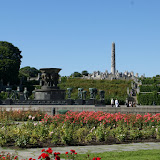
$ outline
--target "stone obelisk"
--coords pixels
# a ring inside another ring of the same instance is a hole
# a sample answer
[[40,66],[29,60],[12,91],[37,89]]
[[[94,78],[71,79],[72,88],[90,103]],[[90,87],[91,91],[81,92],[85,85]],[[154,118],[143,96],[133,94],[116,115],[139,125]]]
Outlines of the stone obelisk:
[[112,46],[111,59],[111,74],[115,75],[116,70],[115,65],[115,43],[113,41]]

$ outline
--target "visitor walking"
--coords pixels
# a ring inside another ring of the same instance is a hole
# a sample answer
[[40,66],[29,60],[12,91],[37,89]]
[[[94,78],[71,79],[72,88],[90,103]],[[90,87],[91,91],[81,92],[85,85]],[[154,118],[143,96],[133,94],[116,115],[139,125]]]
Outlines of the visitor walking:
[[111,101],[111,105],[113,108],[114,104],[114,99],[112,97]]
[[118,107],[119,107],[119,104],[117,98],[115,101],[115,106]]

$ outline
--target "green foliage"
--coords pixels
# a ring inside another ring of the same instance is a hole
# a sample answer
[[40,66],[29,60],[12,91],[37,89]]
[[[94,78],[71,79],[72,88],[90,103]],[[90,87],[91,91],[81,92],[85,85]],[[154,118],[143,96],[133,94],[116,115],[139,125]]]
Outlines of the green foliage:
[[[141,94],[137,95],[138,103],[142,105],[160,105],[160,95],[156,92],[160,92],[160,79],[158,75],[156,77],[150,78],[146,78],[142,79],[142,85],[140,87],[140,93]],[[142,92],[147,92],[145,93]]]
[[155,79],[151,78],[145,78],[142,80],[142,84],[154,84],[155,83]]
[[17,47],[16,47],[12,44],[8,42],[2,41],[0,41],[0,79],[3,79],[3,83],[6,84],[9,82],[12,84],[17,84],[18,82],[18,78],[19,70],[21,62],[21,57],[22,59],[21,52]]
[[144,105],[154,105],[152,104],[159,105],[160,103],[160,95],[157,94],[157,92],[152,92],[154,93],[144,93],[146,94],[141,93],[137,96],[138,102],[139,104]]
[[83,70],[81,74],[85,76],[88,76],[89,72],[88,74],[88,71],[84,70],[84,72]]
[[38,81],[33,80],[31,81],[27,81],[23,82],[23,86],[26,87],[27,87],[28,95],[31,96],[32,95],[33,97],[32,92],[36,87],[37,89],[40,88],[39,83]]
[[1,92],[0,95],[0,100],[4,100],[7,99],[7,92]]
[[76,77],[82,77],[81,73],[77,72],[73,72],[75,73],[71,74],[71,76]]
[[19,76],[21,77],[25,76],[26,77],[36,77],[39,75],[37,74],[41,72],[37,69],[33,67],[27,66],[22,68],[19,70]]
[[143,85],[144,85],[151,84],[149,85],[154,84],[160,84],[160,80],[159,76],[155,76],[157,77],[149,77],[141,79]]
[[[120,104],[124,104],[127,96],[127,87],[130,87],[131,81],[119,80],[89,80],[77,78],[69,78],[68,80],[66,79],[59,84],[59,87],[62,89],[73,88],[71,96],[72,99],[77,99],[78,97],[78,88],[83,88],[86,92],[87,90],[87,98],[88,100],[90,96],[89,89],[90,88],[97,88],[97,90],[104,90],[105,92],[105,98],[106,104],[110,104],[111,97],[112,98],[116,98],[119,100]],[[99,95],[95,98],[99,99]]]
[[141,85],[140,87],[140,91],[143,92],[151,92],[155,91],[160,92],[160,87],[155,84],[151,85],[146,85],[148,86],[144,85]]
[[65,83],[67,81],[67,77],[66,76],[62,76],[64,77],[61,77],[61,83]]

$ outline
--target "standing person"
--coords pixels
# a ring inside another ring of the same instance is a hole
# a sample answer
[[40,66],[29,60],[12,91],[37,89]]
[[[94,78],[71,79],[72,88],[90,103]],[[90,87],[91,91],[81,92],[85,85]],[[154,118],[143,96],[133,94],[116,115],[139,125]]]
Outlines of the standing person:
[[118,107],[119,105],[117,98],[115,101],[115,106]]
[[126,102],[125,103],[127,107],[129,107],[128,98],[126,98]]
[[111,101],[111,105],[113,108],[114,104],[114,99],[112,97]]

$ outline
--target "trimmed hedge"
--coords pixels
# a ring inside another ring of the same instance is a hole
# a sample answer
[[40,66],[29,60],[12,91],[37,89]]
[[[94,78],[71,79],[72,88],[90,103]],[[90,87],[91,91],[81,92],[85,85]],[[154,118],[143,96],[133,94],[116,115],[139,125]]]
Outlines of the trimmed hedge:
[[145,86],[144,85],[140,86],[140,91],[143,92],[151,92],[155,91],[160,92],[160,87],[155,84],[154,84],[150,86],[149,85]]
[[155,77],[151,78],[145,78],[141,80],[142,82],[142,84],[160,84],[160,78],[158,77]]
[[138,102],[139,104],[144,105],[151,105],[155,104],[156,105],[160,105],[160,95],[158,95],[156,91],[155,91],[151,93],[147,93],[143,94],[145,93],[141,93],[137,96]]

